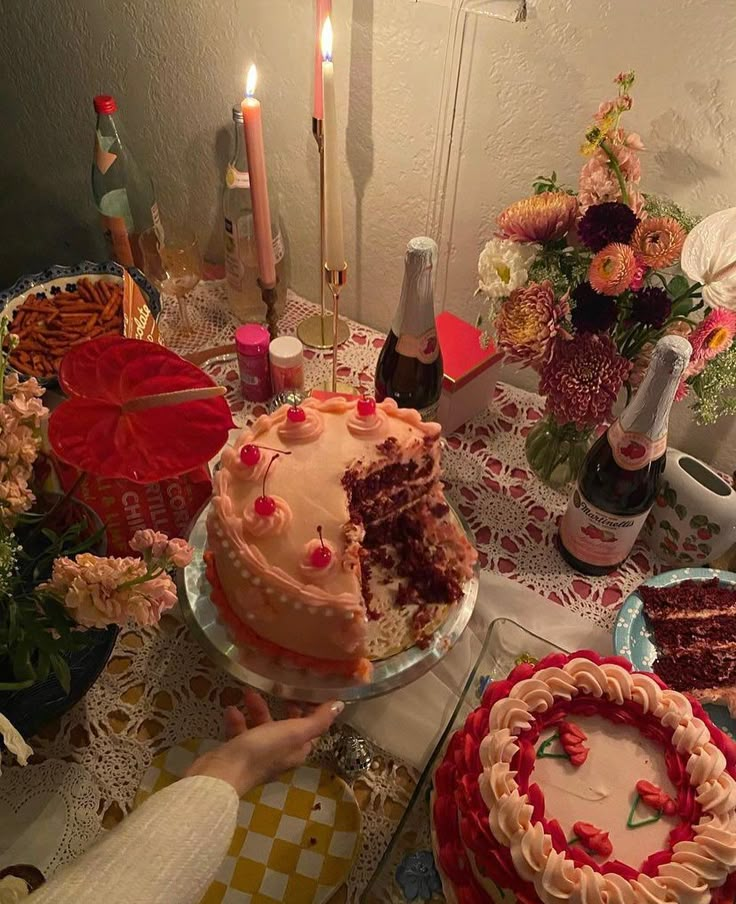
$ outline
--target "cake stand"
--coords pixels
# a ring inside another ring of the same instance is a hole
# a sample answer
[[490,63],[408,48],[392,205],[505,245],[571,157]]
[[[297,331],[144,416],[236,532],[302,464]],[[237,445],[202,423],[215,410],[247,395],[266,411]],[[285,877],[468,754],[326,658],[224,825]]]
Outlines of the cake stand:
[[[355,702],[382,695],[398,689],[422,676],[437,664],[453,646],[469,622],[476,601],[479,585],[477,564],[471,579],[465,585],[463,597],[451,609],[446,619],[435,632],[428,647],[421,649],[415,646],[382,660],[374,661],[373,679],[370,683],[352,682],[344,677],[324,675],[298,668],[277,660],[258,651],[242,648],[235,644],[210,598],[210,585],[206,578],[203,557],[206,546],[206,524],[207,508],[197,517],[188,540],[194,549],[193,561],[177,573],[177,587],[180,606],[185,620],[195,636],[212,659],[238,681],[279,698],[314,703],[337,699],[347,702]],[[467,528],[453,507],[451,511],[467,535]]]

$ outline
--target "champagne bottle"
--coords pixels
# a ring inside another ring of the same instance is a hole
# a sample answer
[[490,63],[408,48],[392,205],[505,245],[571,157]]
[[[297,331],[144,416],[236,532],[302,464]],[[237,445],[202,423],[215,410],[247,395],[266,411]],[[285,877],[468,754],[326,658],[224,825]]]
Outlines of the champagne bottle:
[[93,194],[112,259],[123,265],[143,268],[143,254],[141,243],[146,235],[155,235],[162,239],[161,225],[152,180],[140,170],[131,154],[118,118],[114,116],[118,109],[115,99],[109,95],[99,95],[94,98],[94,108],[97,114],[95,149],[92,167],[92,184]]
[[377,364],[375,381],[376,397],[379,402],[390,396],[401,407],[418,409],[424,420],[435,420],[440,395],[443,375],[443,363],[436,330],[433,290],[433,265],[437,252],[437,245],[430,237],[416,237],[408,243],[405,259],[405,270],[400,302]]
[[628,556],[654,502],[665,461],[669,415],[676,391],[691,354],[691,344],[683,337],[669,336],[661,339],[655,347],[650,365],[636,394],[621,415],[595,443],[587,454],[559,530],[559,547],[563,557],[577,570],[588,575],[602,575],[617,568]]

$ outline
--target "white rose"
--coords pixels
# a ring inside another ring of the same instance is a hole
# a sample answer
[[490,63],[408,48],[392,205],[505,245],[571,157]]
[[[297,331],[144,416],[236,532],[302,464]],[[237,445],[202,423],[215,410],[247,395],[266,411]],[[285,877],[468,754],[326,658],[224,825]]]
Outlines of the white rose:
[[479,282],[479,290],[490,299],[504,298],[516,289],[525,286],[529,278],[528,269],[537,257],[538,245],[517,243],[506,239],[495,237],[488,241],[480,255],[478,264]]
[[9,875],[0,880],[0,904],[16,904],[30,896],[30,891],[28,886],[24,880],[15,876]]

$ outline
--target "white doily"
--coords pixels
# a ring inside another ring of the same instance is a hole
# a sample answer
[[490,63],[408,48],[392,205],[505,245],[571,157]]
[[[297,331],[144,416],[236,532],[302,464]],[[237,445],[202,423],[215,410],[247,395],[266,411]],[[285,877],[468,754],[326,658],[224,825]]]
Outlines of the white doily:
[[93,776],[81,766],[55,759],[50,759],[40,764],[8,770],[0,786],[0,869],[21,863],[34,865],[48,878],[63,864],[78,857],[92,842],[100,832],[99,811],[104,799],[101,788]]

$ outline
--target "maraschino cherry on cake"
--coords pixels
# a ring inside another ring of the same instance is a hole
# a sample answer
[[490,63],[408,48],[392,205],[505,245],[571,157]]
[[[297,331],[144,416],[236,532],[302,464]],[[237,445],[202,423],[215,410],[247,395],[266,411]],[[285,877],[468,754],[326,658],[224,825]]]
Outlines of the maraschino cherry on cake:
[[414,409],[399,409],[392,400],[338,398],[305,400],[298,406],[283,406],[271,415],[263,415],[222,454],[208,520],[207,573],[216,607],[240,645],[255,648],[297,667],[365,679],[370,678],[370,663],[414,644],[425,644],[462,594],[477,556],[451,514],[440,483],[440,424],[424,423]]
[[462,904],[491,902],[534,904],[732,904],[736,898],[736,745],[711,723],[700,704],[673,690],[654,674],[635,672],[627,660],[584,652],[551,655],[536,664],[522,663],[505,679],[488,685],[480,705],[453,736],[435,775],[431,807],[433,843],[447,901]]

